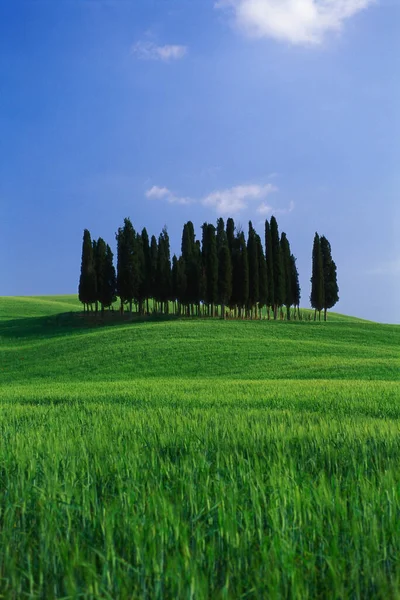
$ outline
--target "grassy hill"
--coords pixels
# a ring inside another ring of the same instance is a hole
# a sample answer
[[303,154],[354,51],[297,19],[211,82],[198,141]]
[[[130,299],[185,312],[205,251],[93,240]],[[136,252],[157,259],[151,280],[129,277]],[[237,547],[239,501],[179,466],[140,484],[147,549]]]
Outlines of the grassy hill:
[[400,598],[400,428],[400,327],[373,323],[331,313],[328,323],[159,319],[106,322],[82,316],[76,297],[0,298],[0,426],[2,430],[0,508],[0,591],[5,597],[132,598],[393,598]]

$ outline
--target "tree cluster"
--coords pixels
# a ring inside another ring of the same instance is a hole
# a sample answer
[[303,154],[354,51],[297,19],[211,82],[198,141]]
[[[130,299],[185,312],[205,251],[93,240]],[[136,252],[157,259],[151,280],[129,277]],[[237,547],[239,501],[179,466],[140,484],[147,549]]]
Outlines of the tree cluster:
[[[167,314],[171,309],[178,315],[197,316],[201,315],[243,318],[260,318],[264,308],[268,318],[300,318],[300,288],[295,256],[291,252],[289,241],[285,233],[279,234],[277,219],[273,216],[265,222],[265,246],[250,221],[247,238],[241,228],[236,227],[233,219],[229,218],[226,223],[221,217],[216,224],[204,223],[201,229],[201,240],[196,239],[193,223],[189,220],[183,227],[180,255],[171,257],[169,236],[165,227],[157,239],[154,235],[150,238],[145,227],[140,233],[135,230],[129,218],[125,218],[123,225],[116,233],[117,253],[117,270],[113,265],[113,255],[110,248],[102,238],[92,242],[89,230],[84,230],[79,298],[87,310],[110,308],[119,296],[121,314],[126,310],[132,311],[134,305],[139,314],[154,312]],[[321,245],[321,269],[324,274],[336,273],[336,267],[326,249],[331,247],[324,237],[325,242]],[[334,294],[333,286],[324,281],[321,288],[322,307],[331,308]]]
[[339,298],[338,294],[339,290],[337,282],[337,270],[336,265],[332,258],[331,249],[331,245],[325,236],[320,236],[315,232],[312,256],[312,264],[311,293],[310,298],[311,306],[315,309],[314,316],[315,321],[318,310],[319,320],[321,319],[321,310],[324,310],[324,320],[327,321],[327,310],[332,307],[338,302]]

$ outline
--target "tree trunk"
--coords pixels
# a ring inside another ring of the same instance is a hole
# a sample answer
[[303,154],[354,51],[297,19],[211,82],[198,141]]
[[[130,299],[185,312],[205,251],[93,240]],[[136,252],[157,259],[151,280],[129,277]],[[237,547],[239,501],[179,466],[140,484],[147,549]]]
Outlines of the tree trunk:
[[325,308],[324,311],[324,321],[327,321],[327,308]]
[[315,309],[314,317],[314,321],[316,321],[317,309]]

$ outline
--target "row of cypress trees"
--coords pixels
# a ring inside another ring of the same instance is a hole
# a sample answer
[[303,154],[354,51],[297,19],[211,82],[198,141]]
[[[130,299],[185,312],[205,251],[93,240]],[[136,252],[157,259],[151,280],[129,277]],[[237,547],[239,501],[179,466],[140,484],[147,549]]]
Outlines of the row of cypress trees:
[[219,312],[224,319],[228,308],[235,317],[261,318],[262,310],[266,306],[268,318],[283,318],[282,307],[286,307],[286,318],[291,319],[291,307],[295,306],[294,317],[300,318],[300,287],[296,261],[285,233],[280,236],[275,216],[265,222],[265,253],[261,239],[250,221],[247,242],[243,230],[236,228],[233,218],[228,218],[226,225],[221,217],[216,224],[203,223],[201,241],[196,239],[193,223],[189,221],[183,226],[181,255],[170,257],[170,244],[167,228],[163,229],[158,239],[153,235],[150,239],[146,229],[137,233],[128,217],[116,233],[117,249],[117,271],[115,271],[111,249],[101,238],[92,242],[89,230],[84,230],[79,297],[86,310],[110,308],[119,296],[121,314],[127,306],[131,313],[134,304],[140,314],[149,313],[151,299],[153,312],[168,313],[171,305],[176,314],[215,316]]

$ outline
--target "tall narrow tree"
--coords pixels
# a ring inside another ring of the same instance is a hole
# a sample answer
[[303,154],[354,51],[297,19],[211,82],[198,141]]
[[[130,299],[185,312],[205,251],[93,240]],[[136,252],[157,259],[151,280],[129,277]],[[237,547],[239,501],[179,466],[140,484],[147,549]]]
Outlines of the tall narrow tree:
[[95,262],[97,295],[96,300],[96,313],[98,308],[98,304],[100,301],[101,310],[102,314],[104,311],[104,307],[103,298],[105,285],[106,269],[106,244],[104,240],[100,237],[97,242],[93,241],[93,250]]
[[217,301],[218,291],[218,262],[216,236],[216,232],[215,227],[211,224],[204,223],[202,229],[203,229],[202,246],[202,258],[205,277],[205,292],[204,297],[210,315],[210,306],[211,308],[211,316],[214,316],[214,308]]
[[270,309],[274,307],[275,302],[274,281],[274,274],[272,242],[271,232],[270,227],[268,220],[266,220],[265,225],[265,249],[266,257],[267,279],[267,309],[268,319],[270,319]]
[[151,286],[152,277],[151,270],[152,265],[150,245],[149,236],[146,228],[143,228],[141,235],[142,245],[144,257],[144,273],[143,290],[144,296],[146,300],[146,312],[149,313],[149,299],[152,295]]
[[135,281],[135,299],[137,303],[139,315],[144,313],[144,304],[147,294],[146,267],[146,259],[143,246],[143,242],[141,234],[137,233],[135,241],[134,257]]
[[314,316],[314,320],[316,320],[316,315],[318,310],[320,321],[320,313],[324,306],[324,283],[323,262],[320,238],[317,232],[315,234],[312,255],[312,266],[311,289],[310,301],[312,306],[315,310]]
[[229,250],[228,242],[226,233],[224,231],[220,233],[218,257],[218,301],[221,306],[221,316],[224,320],[226,311],[225,308],[228,303],[229,304],[232,293],[232,273],[231,254]]
[[333,307],[338,302],[339,298],[338,294],[339,290],[337,282],[337,270],[336,265],[332,258],[331,249],[331,245],[325,236],[321,236],[320,241],[323,266],[324,290],[324,320],[327,321],[327,310]]
[[244,233],[240,230],[237,236],[238,258],[238,276],[239,284],[238,288],[239,292],[238,299],[239,316],[244,316],[244,311],[248,303],[249,295],[249,271],[247,247]]
[[106,247],[105,268],[104,285],[102,295],[102,300],[103,308],[110,308],[117,299],[116,292],[117,283],[116,278],[116,273],[113,261],[113,254],[109,245],[107,243]]
[[272,216],[270,222],[270,230],[272,249],[273,270],[274,292],[274,319],[277,320],[278,311],[284,302],[285,296],[285,285],[283,264],[279,236],[278,224],[274,216]]
[[89,306],[96,302],[97,294],[97,288],[95,264],[91,236],[89,230],[85,229],[84,231],[82,249],[81,270],[78,293],[80,302],[82,302],[85,308],[89,311]]
[[132,310],[132,304],[135,297],[135,250],[136,234],[132,224],[129,218],[125,218],[123,227],[118,229],[116,236],[117,244],[117,290],[121,305],[121,313],[123,313],[125,304],[129,304],[130,313]]
[[247,307],[252,319],[254,311],[255,311],[257,317],[257,305],[259,298],[259,265],[258,252],[257,235],[254,229],[251,220],[249,223],[249,229],[247,245],[248,264],[249,286],[248,302]]
[[284,294],[283,303],[286,307],[287,316],[287,320],[290,320],[290,308],[294,302],[293,292],[292,287],[292,267],[290,245],[286,235],[286,233],[282,232],[281,237],[281,257],[283,269],[284,283]]
[[296,263],[296,259],[292,253],[290,258],[291,262],[291,283],[293,298],[293,303],[297,310],[297,315],[300,320],[300,305],[301,291],[299,281],[299,276]]
[[157,276],[158,254],[158,246],[156,237],[154,235],[151,237],[150,250],[150,271],[149,275],[150,281],[150,296],[153,300],[153,310],[157,310],[156,302],[157,293]]
[[158,294],[158,299],[161,303],[163,310],[166,314],[169,312],[169,307],[168,302],[171,296],[171,269],[169,236],[166,227],[164,227],[159,237],[158,246],[157,280]]
[[258,260],[259,282],[259,295],[258,302],[260,314],[261,319],[262,307],[267,306],[268,298],[268,289],[267,270],[267,266],[265,257],[260,236],[256,235],[257,250]]

